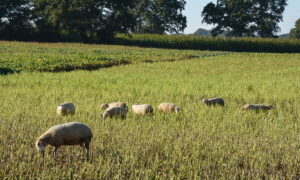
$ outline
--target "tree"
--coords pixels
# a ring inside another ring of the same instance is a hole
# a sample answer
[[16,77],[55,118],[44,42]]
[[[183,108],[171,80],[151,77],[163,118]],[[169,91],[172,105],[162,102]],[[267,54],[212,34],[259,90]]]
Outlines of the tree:
[[207,4],[204,8],[202,12],[203,22],[210,24],[217,25],[213,28],[212,33],[215,36],[225,31],[229,31],[229,36],[235,36],[239,37],[244,36],[254,36],[256,35],[262,37],[274,37],[274,33],[278,32],[280,29],[278,24],[282,19],[282,14],[285,8],[287,0],[226,0],[218,0],[216,4],[212,3]]
[[287,4],[286,1],[288,0],[253,0],[253,5],[251,14],[253,18],[253,23],[255,23],[255,30],[258,36],[263,37],[275,37],[274,33],[276,33],[280,31],[278,24],[281,20],[282,22],[282,14],[284,11]]
[[296,21],[295,26],[295,28],[291,29],[289,36],[291,38],[293,38],[300,39],[300,18]]
[[155,33],[159,34],[170,33],[177,33],[181,32],[185,29],[186,25],[186,17],[181,13],[184,9],[185,5],[185,0],[138,0],[136,7],[133,11],[134,16],[136,20],[135,32],[142,33]]
[[32,30],[32,26],[31,19],[32,18],[31,13],[32,3],[28,0],[1,0],[0,5],[0,38],[3,39],[9,39],[22,38],[26,37],[27,33]]
[[54,0],[50,1],[46,0],[35,0],[35,7],[36,23],[39,31],[46,33],[59,34],[59,38],[66,40],[90,42],[88,41],[111,41],[115,32],[124,32],[128,31],[134,27],[134,19],[130,13],[129,10],[133,8],[135,4],[131,1],[113,0]]

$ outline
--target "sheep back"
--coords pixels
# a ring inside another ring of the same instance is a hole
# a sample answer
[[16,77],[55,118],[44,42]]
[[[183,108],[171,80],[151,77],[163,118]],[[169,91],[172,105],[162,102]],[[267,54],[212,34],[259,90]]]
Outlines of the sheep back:
[[103,104],[101,105],[101,109],[104,110],[109,109],[115,107],[122,107],[126,109],[127,111],[128,109],[128,107],[126,103],[122,102],[114,102],[107,104]]

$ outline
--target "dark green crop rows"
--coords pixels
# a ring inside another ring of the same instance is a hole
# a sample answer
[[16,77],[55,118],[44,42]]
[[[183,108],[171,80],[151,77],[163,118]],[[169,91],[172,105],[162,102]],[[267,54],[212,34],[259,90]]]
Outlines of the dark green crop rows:
[[131,45],[147,47],[168,48],[182,49],[205,50],[227,51],[242,52],[264,52],[287,53],[300,53],[300,40],[279,39],[257,38],[232,38],[216,37],[218,38],[210,37],[201,37],[189,35],[168,35],[146,34],[136,34],[132,35],[118,34],[116,37],[116,43],[126,45]]

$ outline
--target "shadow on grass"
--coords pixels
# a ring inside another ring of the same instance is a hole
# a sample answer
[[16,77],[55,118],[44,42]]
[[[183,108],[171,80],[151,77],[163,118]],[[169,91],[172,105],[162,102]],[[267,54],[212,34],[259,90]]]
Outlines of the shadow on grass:
[[128,61],[122,60],[124,61],[108,62],[110,63],[100,64],[89,64],[77,65],[73,65],[59,66],[51,68],[46,68],[40,69],[37,71],[44,72],[68,72],[76,70],[87,70],[91,71],[96,70],[103,68],[107,68],[109,67],[123,65],[130,64],[130,62]]
[[9,68],[0,67],[0,75],[7,75],[11,74],[18,73],[18,71],[13,70]]

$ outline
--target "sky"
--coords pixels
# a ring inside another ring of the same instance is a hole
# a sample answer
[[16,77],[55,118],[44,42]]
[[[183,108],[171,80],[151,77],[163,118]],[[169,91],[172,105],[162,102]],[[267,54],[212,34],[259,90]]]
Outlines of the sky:
[[[201,14],[202,11],[204,6],[210,2],[216,3],[216,0],[186,0],[186,4],[185,9],[183,13],[187,18],[187,26],[184,32],[186,34],[194,33],[198,28],[211,29],[212,27],[213,26],[202,23],[202,19]],[[296,20],[300,17],[300,0],[288,0],[287,2],[288,4],[283,14],[283,21],[279,23],[281,30],[282,31],[277,34],[282,34],[289,33],[290,29],[294,28]]]

